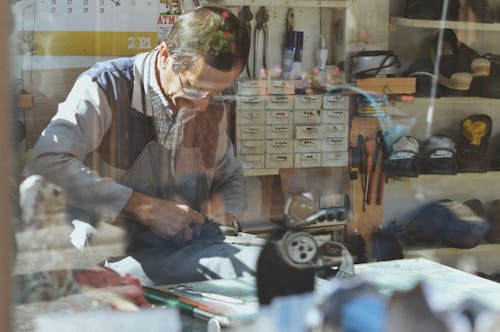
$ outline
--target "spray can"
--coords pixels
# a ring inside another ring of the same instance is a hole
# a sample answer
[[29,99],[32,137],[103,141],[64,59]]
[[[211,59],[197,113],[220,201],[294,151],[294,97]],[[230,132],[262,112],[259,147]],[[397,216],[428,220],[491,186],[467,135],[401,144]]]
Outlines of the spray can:
[[282,62],[282,77],[286,79],[291,78],[291,72],[294,59],[296,34],[296,31],[289,30],[286,33],[285,43],[283,51]]

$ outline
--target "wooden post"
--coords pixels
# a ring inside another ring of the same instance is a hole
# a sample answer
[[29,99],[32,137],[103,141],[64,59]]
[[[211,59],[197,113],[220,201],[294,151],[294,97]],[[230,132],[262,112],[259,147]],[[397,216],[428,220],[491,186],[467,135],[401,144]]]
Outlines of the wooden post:
[[9,210],[10,205],[9,194],[10,164],[11,157],[9,120],[11,107],[11,88],[9,72],[10,65],[9,60],[10,49],[9,44],[9,34],[11,30],[11,19],[10,14],[9,1],[1,1],[0,18],[0,44],[6,51],[0,52],[0,67],[3,72],[1,76],[0,83],[0,153],[3,157],[0,162],[0,204],[0,262],[4,265],[0,269],[0,303],[0,331],[11,331],[11,321],[10,317],[11,307],[11,290],[10,282],[11,268],[10,249],[11,238]]

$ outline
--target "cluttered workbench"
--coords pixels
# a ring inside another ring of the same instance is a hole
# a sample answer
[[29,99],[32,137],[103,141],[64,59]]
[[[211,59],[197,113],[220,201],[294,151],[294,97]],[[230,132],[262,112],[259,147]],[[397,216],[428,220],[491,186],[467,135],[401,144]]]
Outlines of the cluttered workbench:
[[[145,297],[151,300],[157,295],[156,310],[149,309],[126,313],[114,310],[95,307],[95,300],[85,302],[87,306],[83,305],[75,306],[70,296],[50,302],[38,302],[14,306],[13,312],[16,321],[21,324],[19,331],[46,331],[35,328],[33,321],[37,320],[39,326],[75,326],[75,320],[80,328],[89,325],[90,330],[97,332],[113,330],[119,320],[124,324],[136,330],[138,322],[152,324],[150,331],[156,331],[154,324],[161,324],[164,329],[166,318],[170,327],[178,326],[184,331],[262,331],[263,326],[268,331],[278,331],[288,324],[302,326],[308,310],[313,309],[323,317],[327,317],[328,302],[343,297],[334,295],[340,289],[362,285],[363,290],[368,285],[376,290],[378,299],[389,308],[395,294],[409,294],[415,299],[415,288],[422,284],[425,285],[425,298],[434,312],[455,312],[465,305],[472,302],[485,311],[500,312],[500,284],[423,258],[414,258],[381,262],[374,262],[355,265],[355,276],[347,279],[334,278],[330,280],[316,279],[315,294],[294,295],[275,299],[270,305],[260,306],[257,294],[256,279],[251,277],[225,280],[211,280],[185,284],[190,291],[176,285],[169,285],[146,288],[146,293],[154,295]],[[351,296],[340,306],[348,306],[356,296]],[[387,308],[386,315],[379,315],[388,319],[389,312]],[[412,310],[411,305],[405,310]],[[294,314],[299,309],[300,315]],[[149,326],[139,326],[143,329]],[[316,324],[322,324],[321,320]]]
[[[427,301],[434,312],[452,312],[468,303],[473,302],[482,307],[500,313],[500,284],[423,258],[416,258],[381,262],[375,262],[355,265],[356,275],[353,279],[360,283],[365,283],[375,287],[383,299],[388,299],[396,293],[410,293],[420,284],[425,285],[425,293]],[[274,331],[283,330],[284,319],[292,319],[293,310],[279,310],[274,302],[269,307],[259,308],[254,277],[231,280],[215,280],[192,283],[188,286],[201,292],[197,294],[179,292],[175,294],[185,296],[192,300],[195,304],[217,313],[222,324],[214,324],[214,320],[193,317],[185,312],[181,316],[183,331],[207,331],[208,325],[214,332],[218,328],[213,326],[228,325],[221,328],[228,331],[260,331],[264,323],[267,331]],[[313,297],[308,296],[290,297],[289,309],[293,306],[310,306],[319,305],[325,309],[325,302],[329,301],[328,293],[333,289],[341,288],[353,283],[351,279],[333,279],[329,281],[317,279],[315,293]],[[211,298],[212,293],[221,295],[240,303],[229,303],[227,299],[217,299]],[[164,286],[156,288],[163,291],[175,290],[178,286]],[[278,306],[282,309],[287,307],[286,301],[280,300]],[[321,315],[328,315],[323,311]]]

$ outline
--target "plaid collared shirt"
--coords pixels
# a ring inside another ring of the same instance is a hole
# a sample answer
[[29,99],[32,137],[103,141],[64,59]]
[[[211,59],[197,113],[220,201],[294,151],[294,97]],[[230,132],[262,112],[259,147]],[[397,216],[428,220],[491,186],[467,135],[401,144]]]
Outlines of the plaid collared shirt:
[[196,115],[196,110],[189,110],[183,109],[179,110],[177,116],[174,118],[172,110],[171,110],[166,98],[157,81],[155,72],[156,66],[156,59],[158,52],[157,50],[152,57],[152,61],[150,61],[150,77],[148,86],[152,105],[155,128],[158,142],[169,149],[174,149],[183,141],[184,125]]

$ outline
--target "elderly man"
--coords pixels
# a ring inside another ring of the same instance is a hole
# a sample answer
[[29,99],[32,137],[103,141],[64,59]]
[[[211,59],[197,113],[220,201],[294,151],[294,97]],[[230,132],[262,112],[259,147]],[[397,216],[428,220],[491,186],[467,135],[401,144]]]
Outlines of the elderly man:
[[25,176],[37,173],[66,190],[72,213],[88,216],[89,223],[108,222],[123,226],[127,231],[127,253],[138,261],[149,279],[156,284],[162,284],[202,280],[208,278],[229,278],[253,273],[259,250],[255,248],[234,246],[223,243],[224,236],[218,225],[237,225],[236,220],[246,207],[244,180],[240,164],[235,158],[232,145],[227,135],[227,105],[213,102],[211,98],[228,88],[245,66],[250,44],[249,34],[234,15],[225,9],[213,7],[199,7],[180,16],[166,39],[153,50],[130,58],[121,58],[98,63],[81,75],[36,144],[24,172]]

